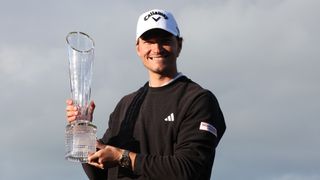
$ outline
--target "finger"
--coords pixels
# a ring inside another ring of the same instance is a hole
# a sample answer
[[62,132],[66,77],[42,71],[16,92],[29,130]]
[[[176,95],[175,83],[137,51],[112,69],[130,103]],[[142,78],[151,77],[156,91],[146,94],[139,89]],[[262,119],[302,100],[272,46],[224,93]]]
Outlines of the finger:
[[67,111],[66,114],[67,118],[71,117],[75,117],[79,115],[80,113],[77,111]]
[[97,167],[101,169],[104,169],[104,164],[98,164],[98,166]]
[[93,155],[95,152],[88,152],[88,157]]
[[67,105],[73,105],[73,100],[71,99],[67,99],[66,102]]
[[72,121],[76,120],[77,116],[78,116],[79,112],[75,111],[67,111],[66,116],[66,118],[68,122],[72,122]]
[[70,123],[76,120],[76,116],[71,116],[73,117],[69,117],[68,116],[67,121]]
[[96,162],[89,162],[87,163],[101,169],[104,169],[104,165],[102,164],[100,164]]
[[66,107],[66,111],[77,111],[78,109],[78,107],[73,105],[67,105]]
[[98,161],[99,164],[103,164],[104,162],[102,158],[99,158]]
[[98,151],[99,152],[93,153],[88,154],[88,163],[92,165],[101,169],[104,169],[103,161],[101,157],[100,159],[100,154],[102,154]]
[[88,157],[88,163],[97,163],[98,158],[95,154],[94,152],[93,154],[89,154]]
[[66,114],[67,117],[70,117],[79,115],[79,111],[67,111]]

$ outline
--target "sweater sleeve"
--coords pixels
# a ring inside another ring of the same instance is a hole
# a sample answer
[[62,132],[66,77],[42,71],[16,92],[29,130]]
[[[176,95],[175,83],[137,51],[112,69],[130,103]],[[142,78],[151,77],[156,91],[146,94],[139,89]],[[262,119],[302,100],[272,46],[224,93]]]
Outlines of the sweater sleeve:
[[89,164],[85,163],[83,163],[82,166],[87,176],[90,180],[104,180],[108,179],[108,169],[104,169],[104,170],[97,168]]
[[134,171],[135,173],[146,177],[150,179],[167,179],[165,180],[173,179],[178,180],[193,179],[210,179],[210,176],[215,154],[215,149],[226,128],[223,116],[217,101],[213,94],[209,91],[202,94],[194,100],[189,107],[186,114],[178,127],[179,129],[177,136],[177,140],[174,145],[174,155],[166,156],[147,154],[138,154],[136,158]]

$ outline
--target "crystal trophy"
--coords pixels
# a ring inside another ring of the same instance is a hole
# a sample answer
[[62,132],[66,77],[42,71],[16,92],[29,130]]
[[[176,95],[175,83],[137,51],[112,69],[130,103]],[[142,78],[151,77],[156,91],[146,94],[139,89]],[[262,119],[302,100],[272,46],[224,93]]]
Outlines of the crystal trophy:
[[91,123],[90,115],[88,112],[88,107],[90,102],[91,88],[92,71],[94,56],[94,42],[87,34],[80,32],[70,32],[66,37],[68,53],[69,65],[69,69],[71,92],[72,99],[74,104],[78,109],[80,113],[76,120],[72,122],[67,124],[65,131],[65,145],[66,149],[65,158],[70,161],[77,162],[86,163],[87,161],[88,154],[96,151],[96,126]]

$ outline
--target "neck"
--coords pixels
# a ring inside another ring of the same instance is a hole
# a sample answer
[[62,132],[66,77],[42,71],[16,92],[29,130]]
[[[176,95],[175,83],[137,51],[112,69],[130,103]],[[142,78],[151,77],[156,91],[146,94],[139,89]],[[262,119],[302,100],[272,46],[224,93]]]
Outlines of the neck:
[[169,75],[163,75],[151,73],[149,71],[149,86],[152,87],[160,87],[166,84],[170,81],[175,78],[175,77],[178,73],[176,72]]

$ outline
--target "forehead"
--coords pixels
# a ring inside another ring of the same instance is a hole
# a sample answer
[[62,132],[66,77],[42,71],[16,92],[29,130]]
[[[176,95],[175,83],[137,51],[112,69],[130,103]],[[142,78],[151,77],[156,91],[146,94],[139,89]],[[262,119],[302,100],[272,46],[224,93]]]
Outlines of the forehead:
[[146,40],[154,38],[168,38],[173,37],[173,34],[170,33],[164,30],[160,29],[152,29],[146,32],[141,35],[141,39]]

